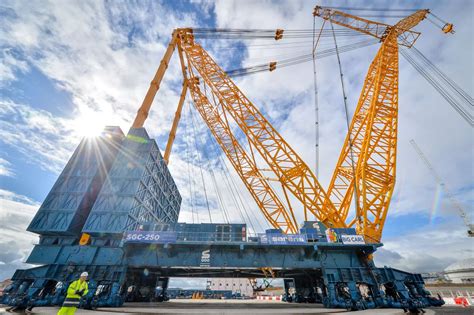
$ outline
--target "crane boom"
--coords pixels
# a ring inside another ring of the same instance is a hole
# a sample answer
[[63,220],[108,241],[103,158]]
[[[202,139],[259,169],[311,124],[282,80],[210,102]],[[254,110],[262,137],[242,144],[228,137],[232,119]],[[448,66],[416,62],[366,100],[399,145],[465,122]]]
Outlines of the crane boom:
[[[372,242],[380,241],[384,224],[395,183],[398,113],[398,44],[406,43],[408,36],[402,34],[412,34],[409,28],[413,27],[426,17],[428,10],[420,10],[403,19],[393,26],[367,20],[339,11],[316,7],[314,13],[326,20],[370,35],[381,39],[382,44],[367,73],[355,112],[352,120],[328,189],[328,194],[343,220],[347,220],[352,199],[354,194],[356,199],[356,209],[355,218],[349,222],[348,226],[356,225],[359,232]],[[401,34],[404,42],[399,42]]]
[[292,214],[288,212],[283,204],[263,176],[257,166],[254,159],[246,153],[233,134],[229,125],[225,111],[218,107],[212,105],[208,98],[203,94],[198,85],[198,79],[191,71],[190,86],[190,90],[192,98],[196,108],[235,169],[266,218],[271,225],[276,228],[280,228],[286,233],[297,233],[298,229],[297,221]]
[[138,128],[143,127],[143,125],[148,116],[149,111],[152,105],[154,98],[156,94],[159,89],[161,82],[168,67],[169,62],[173,54],[176,47],[177,39],[178,32],[174,31],[170,42],[157,70],[144,99],[139,109],[132,125],[132,128]]
[[187,29],[179,30],[182,48],[189,62],[189,66],[195,69],[210,88],[212,93],[218,100],[219,106],[229,114],[248,138],[250,144],[261,156],[276,176],[285,192],[289,190],[302,204],[304,209],[329,226],[338,227],[345,227],[345,224],[338,214],[323,188],[307,165],[243,93],[229,77],[199,44],[195,42],[193,34]]
[[377,38],[383,41],[393,27],[397,28],[397,35],[399,44],[407,47],[411,47],[421,34],[410,29],[417,25],[422,20],[423,20],[430,11],[426,9],[424,10],[419,10],[413,14],[399,22],[394,26],[387,24],[366,19],[344,12],[327,7],[315,6],[313,13],[314,16],[318,16],[333,23],[358,31]]

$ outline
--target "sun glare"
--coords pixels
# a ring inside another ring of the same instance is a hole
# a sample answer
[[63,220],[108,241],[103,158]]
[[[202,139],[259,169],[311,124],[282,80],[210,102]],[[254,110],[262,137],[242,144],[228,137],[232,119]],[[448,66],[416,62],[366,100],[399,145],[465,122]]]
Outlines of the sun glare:
[[100,135],[104,128],[108,119],[110,119],[104,112],[98,112],[89,111],[85,112],[82,112],[76,119],[73,124],[73,127],[78,136],[83,137],[95,137]]

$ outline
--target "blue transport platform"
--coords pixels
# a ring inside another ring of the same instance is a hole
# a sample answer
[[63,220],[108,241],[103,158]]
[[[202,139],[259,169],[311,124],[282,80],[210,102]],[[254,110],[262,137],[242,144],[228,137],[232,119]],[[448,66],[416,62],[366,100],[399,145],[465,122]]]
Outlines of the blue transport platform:
[[433,297],[425,290],[422,276],[387,267],[376,267],[371,256],[382,244],[366,244],[362,236],[356,235],[354,229],[328,229],[318,221],[303,222],[299,234],[287,235],[274,228],[258,234],[250,234],[245,224],[177,223],[181,204],[181,196],[155,142],[143,128],[131,129],[126,137],[118,127],[107,127],[99,138],[84,139],[76,150],[28,227],[29,231],[39,234],[39,242],[34,247],[26,263],[39,265],[30,269],[16,271],[12,278],[13,282],[0,298],[0,303],[10,305],[12,309],[20,310],[36,306],[62,305],[68,285],[84,271],[89,273],[89,292],[81,301],[81,308],[119,307],[126,301],[167,301],[169,297],[167,290],[170,277],[229,277],[264,278],[270,269],[275,277],[284,279],[286,302],[322,303],[325,307],[357,310],[381,307],[401,308],[413,310],[445,304],[442,299]]

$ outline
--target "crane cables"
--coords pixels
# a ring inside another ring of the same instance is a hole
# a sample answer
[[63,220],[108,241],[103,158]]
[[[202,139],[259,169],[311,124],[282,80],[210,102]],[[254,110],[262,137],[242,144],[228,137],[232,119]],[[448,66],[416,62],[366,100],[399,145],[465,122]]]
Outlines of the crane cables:
[[[335,33],[333,36],[336,53],[337,58],[341,84],[343,100],[345,116],[346,119],[347,133],[349,145],[349,150],[351,163],[354,191],[353,189],[354,201],[353,200],[355,209],[357,206],[358,195],[357,194],[358,190],[357,190],[356,169],[356,162],[354,156],[354,149],[352,136],[350,126],[351,124],[349,116],[349,111],[347,101],[347,96],[345,88],[344,79],[341,61],[337,41]],[[333,24],[330,20],[330,25],[333,30]]]
[[397,8],[365,8],[345,7],[336,7],[330,6],[332,7],[325,7],[327,6],[323,7],[336,10],[351,11],[363,11],[390,12],[414,12],[419,10],[421,9],[417,9]]
[[192,125],[193,132],[194,138],[194,143],[196,155],[200,173],[200,177],[201,179],[206,205],[208,212],[210,223],[213,223],[210,208],[207,192],[206,186],[206,182],[204,178],[203,168],[203,164],[201,159],[200,152],[198,149],[196,125],[194,123],[194,119],[192,111],[190,110]]
[[[253,74],[260,72],[269,71],[270,63],[266,63],[243,68],[235,69],[226,71],[227,74],[232,77],[237,77],[246,75]],[[313,53],[308,54],[300,55],[295,57],[289,58],[284,59],[276,61],[276,68],[281,68],[295,65],[303,63],[313,61]],[[365,47],[379,43],[379,40],[375,39],[370,39],[346,45],[344,45],[339,47],[339,53],[342,53]],[[321,50],[316,54],[315,58],[320,59],[337,54],[335,48],[329,48],[331,49]]]
[[314,126],[315,136],[315,166],[314,171],[316,178],[319,178],[319,156],[320,158],[319,149],[319,114],[318,91],[317,80],[316,53],[316,49],[319,43],[326,21],[324,20],[322,25],[320,29],[318,37],[316,39],[316,16],[313,16],[313,26],[312,49],[312,56],[313,78],[314,102],[314,116],[315,122]]
[[[195,208],[195,204],[194,199],[195,201],[194,176],[194,172],[192,172],[193,169],[191,168],[192,164],[192,160],[190,154],[190,150],[189,146],[187,139],[192,139],[190,138],[188,131],[188,121],[187,116],[189,115],[184,115],[185,139],[184,144],[185,142],[186,163],[188,167],[188,181],[189,185],[190,203],[190,207],[192,219],[192,222],[194,225],[195,221],[195,215],[196,217],[196,223],[199,223],[199,214],[196,210]],[[191,176],[191,172],[193,173]]]
[[[312,38],[313,34],[312,29],[291,29],[287,30],[263,29],[229,29],[217,28],[213,29],[199,28],[194,28],[193,33],[194,37],[198,39],[231,39],[235,40],[260,39],[264,39],[275,40],[276,32],[280,31],[282,36],[279,38],[291,39]],[[343,28],[338,28],[334,30],[338,36],[364,36],[366,35],[351,29]],[[322,31],[321,37],[332,37],[332,31],[328,30]]]
[[438,68],[425,56],[416,48],[413,47],[409,49],[401,49],[400,52],[405,59],[417,70],[456,111],[467,122],[472,126],[474,126],[474,117],[473,113],[474,99],[457,84]]

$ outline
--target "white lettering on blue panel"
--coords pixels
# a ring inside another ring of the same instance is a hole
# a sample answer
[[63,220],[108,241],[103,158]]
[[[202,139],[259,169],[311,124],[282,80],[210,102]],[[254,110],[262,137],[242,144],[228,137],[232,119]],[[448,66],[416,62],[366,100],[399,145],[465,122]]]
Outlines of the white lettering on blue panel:
[[365,241],[363,236],[361,235],[342,235],[340,236],[343,244],[365,244]]

